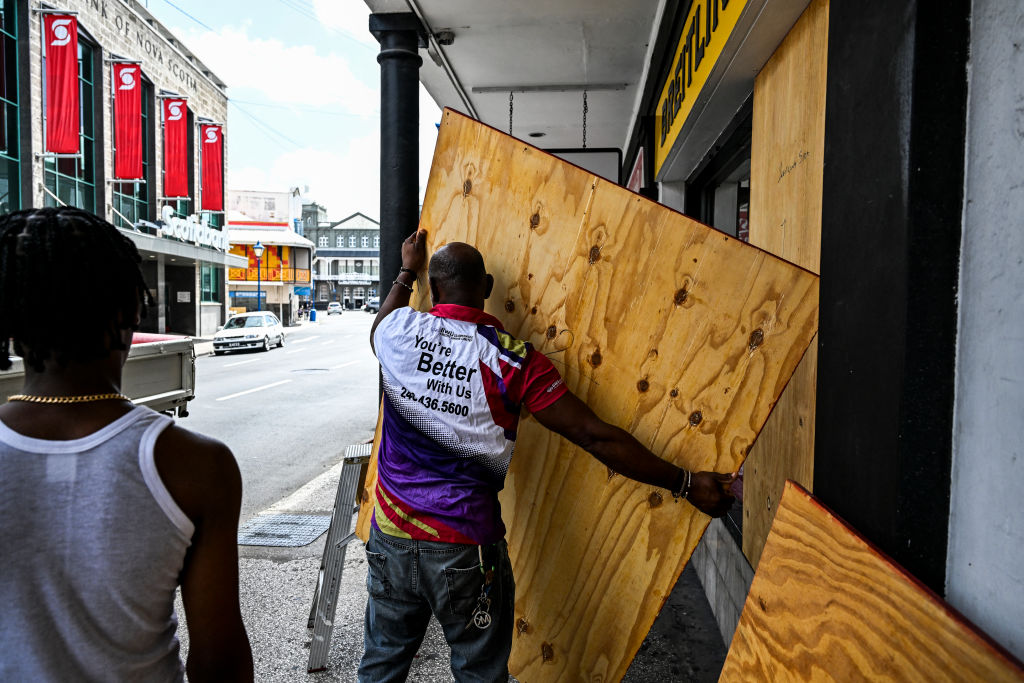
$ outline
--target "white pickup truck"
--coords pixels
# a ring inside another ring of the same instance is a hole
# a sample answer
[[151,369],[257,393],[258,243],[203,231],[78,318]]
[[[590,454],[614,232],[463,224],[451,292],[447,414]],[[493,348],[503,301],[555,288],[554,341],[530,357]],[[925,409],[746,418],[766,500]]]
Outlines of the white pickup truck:
[[[124,369],[121,391],[131,398],[136,405],[144,405],[158,411],[183,417],[188,416],[188,402],[194,398],[195,372],[195,355],[193,339],[189,337],[136,333]],[[24,368],[22,358],[13,357],[11,369],[0,372],[0,401],[5,400],[6,396],[22,391]]]

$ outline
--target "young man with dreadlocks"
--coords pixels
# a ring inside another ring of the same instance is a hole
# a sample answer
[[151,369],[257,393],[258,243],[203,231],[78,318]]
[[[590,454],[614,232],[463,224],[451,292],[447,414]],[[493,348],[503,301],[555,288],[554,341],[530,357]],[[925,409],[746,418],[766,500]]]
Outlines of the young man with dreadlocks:
[[[64,208],[21,211],[0,217],[0,369],[11,367],[10,350],[25,360],[24,390],[0,407],[0,549],[0,680],[62,681],[79,680],[183,680],[173,605],[176,587],[180,584],[189,632],[188,674],[191,681],[252,681],[252,654],[239,610],[236,536],[241,494],[240,474],[232,453],[225,445],[176,426],[170,418],[131,403],[120,391],[121,377],[133,333],[150,302],[136,247],[110,224],[82,210]],[[52,305],[74,287],[88,288],[82,305],[54,314]]]

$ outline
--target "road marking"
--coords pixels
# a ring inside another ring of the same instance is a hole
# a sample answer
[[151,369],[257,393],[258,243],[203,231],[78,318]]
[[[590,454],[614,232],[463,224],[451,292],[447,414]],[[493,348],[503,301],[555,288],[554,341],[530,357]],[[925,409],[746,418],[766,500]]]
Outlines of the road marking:
[[359,362],[361,361],[350,361],[348,362],[342,363],[331,367],[330,369],[338,369],[350,366]]
[[245,364],[255,362],[261,359],[250,359],[246,360],[226,364],[222,367],[231,367]]
[[233,399],[245,395],[271,388],[291,382],[291,379],[287,379],[257,387],[215,399],[218,401],[223,401]]
[[285,355],[288,355],[301,352],[305,349],[293,349],[295,350],[290,350],[285,352]]
[[329,340],[331,341],[327,341],[320,344],[320,346],[326,346],[331,345],[335,343],[335,340]]
[[320,335],[314,335],[297,340],[290,342],[293,344],[299,344],[314,340],[320,337]]

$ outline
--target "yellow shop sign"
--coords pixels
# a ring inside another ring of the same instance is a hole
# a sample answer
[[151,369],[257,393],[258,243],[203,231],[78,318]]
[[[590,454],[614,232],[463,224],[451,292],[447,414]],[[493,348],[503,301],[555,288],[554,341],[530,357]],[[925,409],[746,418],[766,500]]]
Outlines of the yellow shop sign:
[[660,171],[695,103],[697,96],[703,88],[748,0],[693,0],[680,37],[671,69],[661,92],[656,111],[655,152],[654,164],[656,177]]

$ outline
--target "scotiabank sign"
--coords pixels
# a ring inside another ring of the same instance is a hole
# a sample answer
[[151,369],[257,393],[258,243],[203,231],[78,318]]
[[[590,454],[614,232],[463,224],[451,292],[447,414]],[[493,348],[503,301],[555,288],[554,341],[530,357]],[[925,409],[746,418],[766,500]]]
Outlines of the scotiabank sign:
[[748,0],[694,0],[684,23],[671,69],[661,91],[655,114],[656,120],[654,155],[654,172],[657,177],[713,69],[716,64],[746,5]]
[[169,206],[164,206],[161,213],[161,221],[154,223],[147,221],[139,221],[138,225],[156,229],[157,235],[212,248],[222,251],[227,251],[229,247],[227,231],[209,226],[206,214],[201,218],[193,214],[187,218],[181,218],[174,215],[174,210]]

